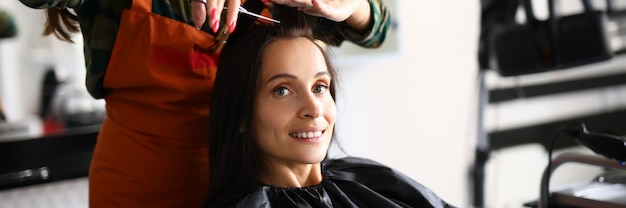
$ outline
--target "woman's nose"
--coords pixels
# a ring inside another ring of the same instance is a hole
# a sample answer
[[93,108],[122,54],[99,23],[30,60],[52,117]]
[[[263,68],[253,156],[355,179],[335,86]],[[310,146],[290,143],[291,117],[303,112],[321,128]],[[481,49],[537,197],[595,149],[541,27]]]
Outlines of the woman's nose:
[[302,118],[313,119],[321,116],[323,106],[322,105],[322,101],[314,93],[308,93],[302,96],[301,97],[301,105],[299,114]]

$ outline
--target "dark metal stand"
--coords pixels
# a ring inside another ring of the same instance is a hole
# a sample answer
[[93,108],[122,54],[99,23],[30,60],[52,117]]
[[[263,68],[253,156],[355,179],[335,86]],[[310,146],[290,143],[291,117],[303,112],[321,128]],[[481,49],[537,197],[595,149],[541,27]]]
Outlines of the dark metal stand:
[[[548,199],[550,193],[549,186],[549,178],[556,168],[565,163],[572,162],[593,165],[601,167],[612,168],[626,170],[626,165],[621,165],[616,161],[603,158],[595,156],[587,155],[576,153],[563,153],[552,160],[552,165],[544,170],[542,177],[540,189],[540,196],[539,201],[538,208],[548,208],[550,205]],[[612,205],[598,201],[587,201],[589,202],[588,206],[581,204],[571,204],[573,205],[587,207],[622,207],[626,205]]]
[[[626,121],[626,109],[621,109],[555,121],[526,126],[518,128],[500,131],[487,132],[484,127],[484,108],[491,104],[523,98],[528,98],[553,95],[554,94],[572,92],[583,90],[623,85],[626,85],[626,72],[609,75],[535,85],[489,90],[485,82],[486,70],[480,70],[478,79],[479,91],[477,129],[477,145],[475,151],[475,157],[473,166],[471,170],[473,190],[472,196],[473,206],[479,208],[485,206],[484,201],[484,195],[485,165],[489,159],[490,152],[492,151],[524,144],[535,143],[542,145],[548,151],[550,136],[560,127],[566,124],[584,122],[591,130],[618,135],[626,135],[626,129],[623,125]],[[578,145],[573,139],[571,140],[559,140],[555,143],[554,148],[559,149]],[[523,89],[523,97],[518,92]]]

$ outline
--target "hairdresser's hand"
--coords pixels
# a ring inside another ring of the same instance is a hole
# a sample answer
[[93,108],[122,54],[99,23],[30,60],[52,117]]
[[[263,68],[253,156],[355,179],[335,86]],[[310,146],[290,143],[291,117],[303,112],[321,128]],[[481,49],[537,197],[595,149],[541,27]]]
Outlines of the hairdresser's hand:
[[340,22],[344,21],[356,31],[363,31],[368,29],[372,22],[371,17],[370,5],[368,0],[262,0],[269,8],[274,4],[280,4],[292,7],[296,7],[303,12],[312,15],[326,18],[333,21]]
[[[200,28],[208,20],[208,25],[212,31],[216,33],[220,27],[220,20],[222,11],[227,11],[226,19],[226,23],[229,28],[229,33],[232,33],[236,26],[237,19],[238,15],[238,8],[241,4],[241,0],[190,0],[191,4],[191,9],[192,17],[193,21],[197,28]],[[226,6],[230,9],[226,10],[223,10],[224,6]]]

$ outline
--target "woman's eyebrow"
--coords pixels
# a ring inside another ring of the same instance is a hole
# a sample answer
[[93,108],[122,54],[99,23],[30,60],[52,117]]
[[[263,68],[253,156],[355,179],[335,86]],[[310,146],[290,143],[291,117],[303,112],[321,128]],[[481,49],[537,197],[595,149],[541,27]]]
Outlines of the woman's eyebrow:
[[321,72],[316,73],[315,77],[318,77],[326,75],[330,76],[329,72],[325,71],[321,71]]
[[267,79],[266,83],[268,83],[276,79],[282,78],[295,79],[297,80],[297,77],[296,76],[291,74],[281,73],[282,74],[278,74],[274,75],[268,79]]
[[[292,79],[297,80],[298,79],[295,75],[284,73],[280,73],[282,74],[278,74],[274,75],[268,79],[267,79],[266,83],[268,83],[276,79],[283,78]],[[330,74],[326,71],[322,71],[315,74],[316,79],[317,77],[326,76],[324,75],[330,76]]]

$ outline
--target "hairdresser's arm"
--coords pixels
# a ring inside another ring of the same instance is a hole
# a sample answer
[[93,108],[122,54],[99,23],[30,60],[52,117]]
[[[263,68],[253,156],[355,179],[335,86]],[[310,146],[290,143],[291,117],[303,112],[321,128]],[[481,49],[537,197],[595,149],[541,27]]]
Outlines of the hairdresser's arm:
[[292,7],[296,7],[301,11],[310,15],[321,17],[337,22],[344,22],[354,30],[358,32],[364,32],[369,29],[372,22],[370,4],[367,0],[270,0],[265,4],[270,7],[274,4],[280,4]]
[[42,9],[55,7],[60,8],[72,8],[77,6],[86,0],[20,0],[23,4],[29,7],[36,9]]
[[[390,24],[390,17],[389,12],[381,0],[262,0],[269,8],[274,4],[280,4],[293,7],[297,7],[309,14],[323,18],[321,26],[317,29],[327,43],[334,45],[340,45],[345,39],[363,47],[372,48],[378,47],[383,43],[385,36]],[[196,0],[191,0],[192,17],[197,27],[203,25],[208,15],[209,27],[216,32],[220,26],[219,19],[221,17],[222,5],[227,4],[228,8],[237,8],[240,4],[242,0],[207,0],[206,6],[202,3]],[[231,30],[236,26],[237,14],[237,10],[227,10],[226,23]]]
[[[312,8],[318,8],[316,13],[310,11],[310,9],[303,9],[303,11],[314,15],[324,17],[323,23],[318,28],[322,38],[326,38],[325,41],[333,45],[340,45],[345,39],[363,47],[372,48],[379,47],[383,42],[391,21],[389,12],[381,0],[337,0],[333,1],[313,0],[310,2],[319,2]],[[329,3],[325,5],[321,2],[352,2],[348,4]]]
[[[383,3],[382,0],[369,0],[370,12],[369,18],[371,19],[371,23],[369,28],[363,32],[356,31],[351,29],[347,29],[341,30],[344,26],[340,24],[337,27],[340,34],[348,40],[354,43],[363,47],[373,48],[377,48],[384,42],[386,35],[388,29],[389,29],[391,22],[389,10],[387,8]],[[348,26],[351,23],[347,22]]]

